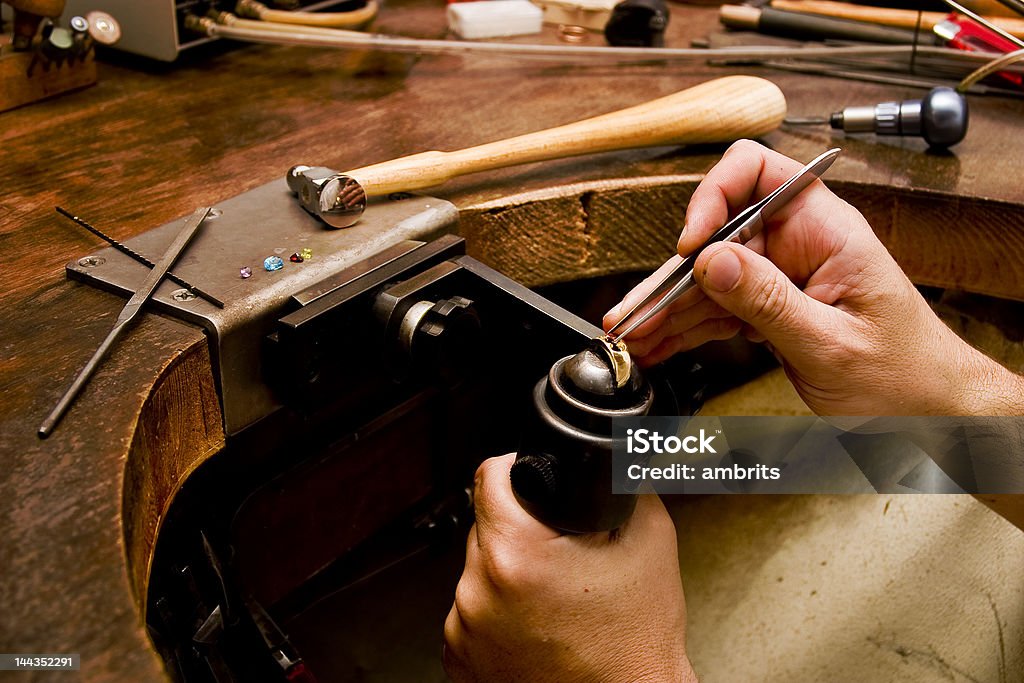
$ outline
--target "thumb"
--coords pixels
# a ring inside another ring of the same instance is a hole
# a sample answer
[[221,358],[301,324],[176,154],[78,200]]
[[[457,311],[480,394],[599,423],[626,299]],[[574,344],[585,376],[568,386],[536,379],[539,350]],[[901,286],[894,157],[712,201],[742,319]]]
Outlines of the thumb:
[[694,272],[698,284],[708,297],[755,329],[785,357],[802,354],[819,339],[830,312],[829,307],[807,296],[768,259],[741,245],[727,242],[712,245],[706,248],[696,261]]

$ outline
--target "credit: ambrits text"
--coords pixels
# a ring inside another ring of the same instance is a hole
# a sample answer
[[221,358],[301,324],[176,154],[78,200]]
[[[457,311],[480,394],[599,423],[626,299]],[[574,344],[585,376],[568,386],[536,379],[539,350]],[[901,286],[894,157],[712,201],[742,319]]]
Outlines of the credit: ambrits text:
[[[728,466],[721,465],[674,463],[662,466],[632,464],[627,469],[627,477],[632,480],[696,480],[748,480],[765,479],[778,480],[781,476],[780,468],[763,465],[745,466],[734,463]],[[658,455],[683,453],[694,455],[717,454],[714,443],[717,434],[708,435],[703,428],[696,434],[682,436],[674,435],[664,436],[657,432],[646,429],[627,429],[627,453],[631,455]]]

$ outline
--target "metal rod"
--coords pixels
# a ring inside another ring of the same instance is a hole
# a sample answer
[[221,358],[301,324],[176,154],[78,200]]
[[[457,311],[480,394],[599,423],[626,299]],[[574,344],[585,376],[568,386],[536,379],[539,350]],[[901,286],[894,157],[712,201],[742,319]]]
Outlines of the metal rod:
[[[937,81],[896,76],[889,76],[865,71],[836,69],[830,62],[769,62],[764,62],[764,66],[781,70],[854,80],[926,89],[930,89],[944,84],[950,87],[958,87],[958,81],[945,79]],[[967,89],[960,92],[976,95],[994,95],[1006,97],[1020,98],[1024,97],[1023,92],[973,83],[969,83]],[[782,123],[795,123],[787,118]]]
[[1019,14],[1024,15],[1024,3],[1020,0],[997,0],[1006,7]]
[[[710,60],[709,64],[716,66],[728,66],[756,64],[761,66],[799,73],[806,73],[839,78],[927,89],[946,84],[952,86],[962,83],[960,76],[962,69],[950,69],[935,65],[929,66],[929,71],[934,73],[929,80],[907,76],[887,76],[874,71],[899,72],[898,65],[891,62],[879,62],[844,59],[830,59],[826,61],[800,60],[781,61],[765,60],[761,61],[745,60]],[[968,89],[961,92],[977,95],[993,95],[1017,98],[1024,97],[1024,93],[1011,89],[978,84],[971,81]],[[1002,68],[1009,69],[1005,61],[998,61]],[[987,68],[997,62],[987,62],[983,66]],[[850,70],[839,68],[840,65],[850,66]],[[918,65],[923,64],[922,60],[918,60]]]
[[[72,214],[60,206],[56,206],[55,210],[60,214],[105,241],[117,250],[151,269],[155,267],[154,262],[125,244],[107,235],[76,215]],[[172,272],[168,271],[165,276],[180,286],[189,290],[219,308],[225,307],[223,301],[178,276]]]
[[[927,57],[919,57],[916,61],[916,71],[915,75],[920,76],[959,78],[969,67],[960,63],[952,63],[945,60]],[[867,58],[860,59],[838,58],[832,58],[825,60],[814,60],[818,63],[826,63],[860,69],[868,69],[906,74],[908,65],[895,60]],[[796,59],[791,62],[796,63]]]
[[39,438],[44,439],[49,436],[108,352],[118,337],[140,313],[144,304],[197,232],[210,211],[209,206],[195,210],[159,262],[153,268],[122,310],[111,330],[54,408],[41,425],[38,431]]
[[783,121],[783,125],[829,125],[830,121],[828,118],[822,117],[786,117]]
[[985,27],[1012,42],[1019,47],[1024,48],[1024,41],[997,26],[983,17],[961,5],[953,0],[943,0],[947,5]]
[[[771,68],[798,73],[809,73],[832,77],[903,86],[927,89],[931,89],[941,84],[933,81],[909,77],[889,76],[861,71],[837,69],[826,63],[789,63],[766,61],[763,65]],[[951,85],[955,84],[954,80]]]
[[[220,37],[256,43],[354,49],[420,54],[487,55],[497,57],[552,59],[586,65],[605,60],[617,62],[701,61],[717,58],[764,60],[774,58],[816,58],[836,56],[910,56],[913,47],[897,45],[842,47],[770,47],[701,49],[695,48],[645,48],[566,46],[470,41],[455,41],[406,38],[380,34],[361,34],[357,37],[346,31],[336,36],[325,30],[311,32],[303,30],[288,32],[221,25],[208,18],[189,15],[185,22],[187,27],[209,37]],[[952,61],[978,63],[992,59],[999,54],[969,52],[939,47],[918,47],[918,54],[948,57]]]
[[[983,87],[978,85],[977,81],[987,77],[1015,63],[1024,59],[1024,49],[1008,53],[997,59],[979,68],[964,78],[957,87],[958,93],[973,92],[976,88]],[[1022,95],[1018,91],[1017,95]]]

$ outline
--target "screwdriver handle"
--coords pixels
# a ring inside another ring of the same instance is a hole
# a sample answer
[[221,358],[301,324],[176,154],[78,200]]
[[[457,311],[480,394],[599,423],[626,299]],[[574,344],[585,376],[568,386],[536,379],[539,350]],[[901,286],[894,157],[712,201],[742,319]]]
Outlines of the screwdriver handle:
[[527,163],[637,147],[723,142],[766,134],[779,126],[786,114],[786,99],[776,85],[764,79],[748,76],[729,76],[706,82],[682,91],[632,107],[557,127],[451,152],[429,151],[349,171],[343,174],[357,180],[369,197],[436,186],[461,175]]

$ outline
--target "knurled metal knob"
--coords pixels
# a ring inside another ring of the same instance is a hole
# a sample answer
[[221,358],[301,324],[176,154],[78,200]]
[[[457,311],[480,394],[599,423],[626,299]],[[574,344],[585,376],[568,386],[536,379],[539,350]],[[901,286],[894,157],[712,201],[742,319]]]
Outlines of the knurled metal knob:
[[899,102],[886,102],[875,105],[874,119],[875,117],[875,132],[880,135],[898,135],[902,134],[900,125],[901,119]]
[[558,483],[557,462],[550,455],[521,455],[513,465],[510,471],[510,478],[515,493],[527,501],[542,502],[551,500],[558,490]]

